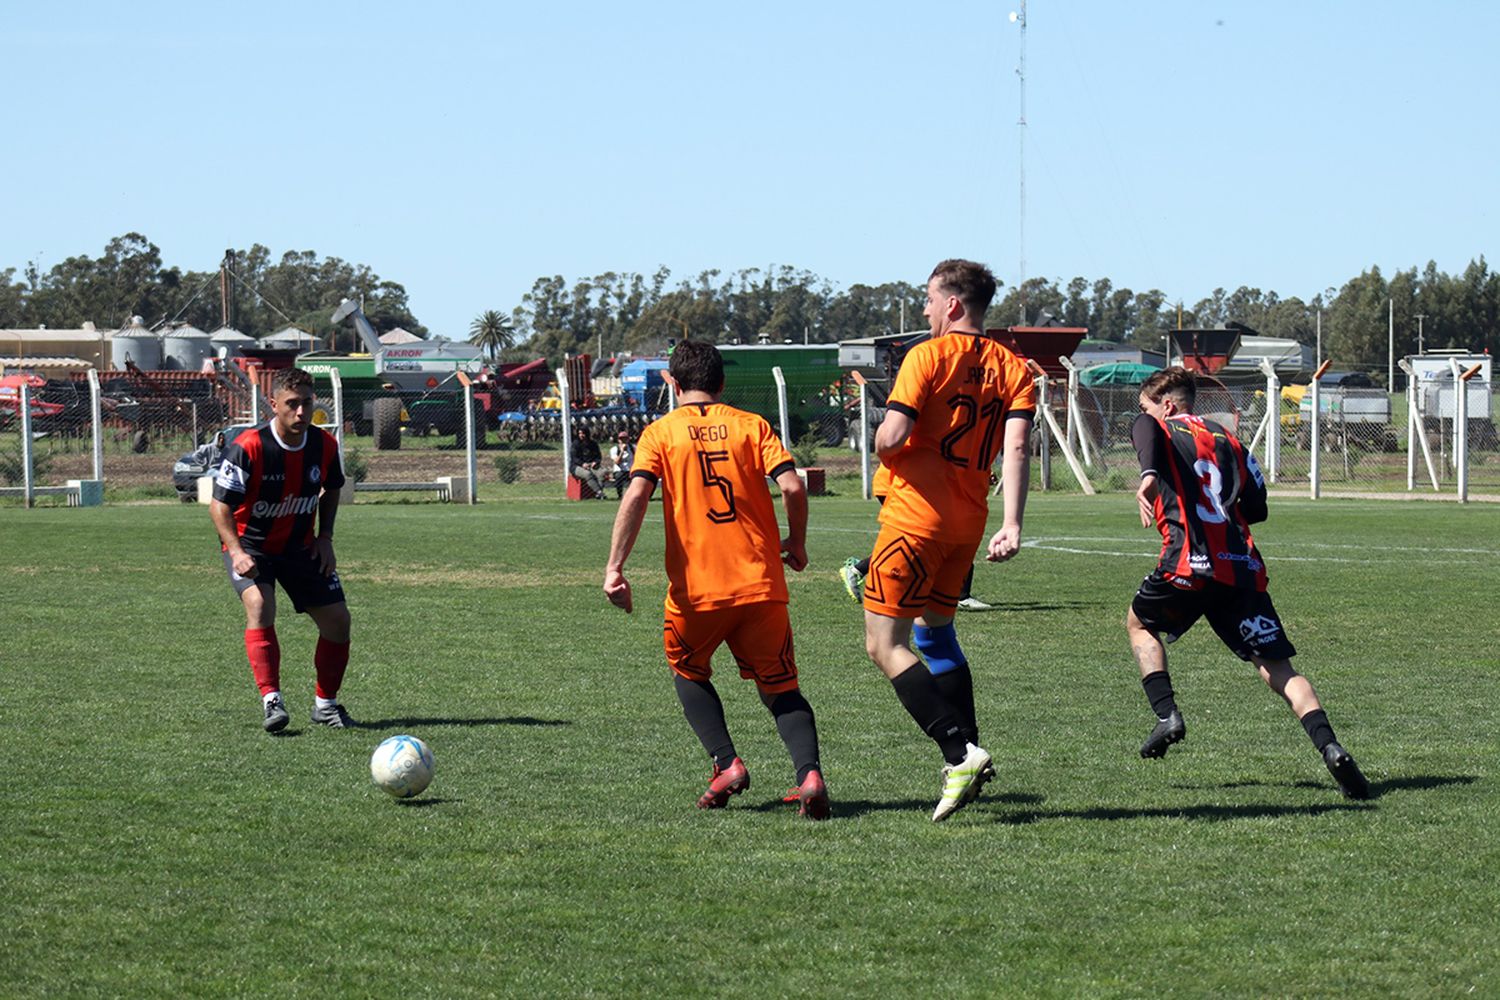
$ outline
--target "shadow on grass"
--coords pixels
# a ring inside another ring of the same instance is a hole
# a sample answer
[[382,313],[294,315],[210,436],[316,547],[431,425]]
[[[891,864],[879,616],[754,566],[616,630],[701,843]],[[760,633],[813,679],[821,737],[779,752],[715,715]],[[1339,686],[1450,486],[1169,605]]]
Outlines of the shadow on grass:
[[[937,801],[937,796],[929,799],[883,800],[842,800],[835,796],[832,803],[832,815],[834,819],[850,819],[872,813],[896,811],[910,811],[930,815]],[[985,797],[983,801],[992,804],[1033,805],[1044,801],[1042,796],[1019,792],[1011,792],[1003,794]],[[772,811],[778,808],[796,809],[795,803],[785,803],[774,801],[753,807],[759,811]]]
[[396,806],[407,809],[417,809],[430,807],[462,801],[462,800],[439,798],[420,798],[400,799],[396,800]]
[[1164,818],[1218,822],[1287,816],[1313,816],[1333,812],[1358,812],[1368,810],[1372,806],[1343,801],[1305,806],[1279,805],[1204,805],[1177,807],[1123,808],[1100,807],[1072,810],[1038,810],[1019,812],[998,812],[985,806],[994,804],[987,799],[983,804],[969,807],[970,813],[978,811],[992,814],[993,823],[1017,826],[1046,821],[1071,819],[1105,821]]
[[[1429,790],[1451,785],[1467,785],[1479,780],[1475,775],[1415,775],[1379,781],[1370,781],[1370,799],[1378,799],[1388,792],[1412,790]],[[1310,780],[1299,780],[1285,783],[1250,779],[1207,785],[1178,783],[1171,787],[1186,790],[1201,790],[1207,787],[1230,789],[1253,787],[1287,787],[1311,789],[1327,789],[1329,783]]]
[[510,717],[484,717],[466,718],[444,717],[403,717],[359,722],[357,728],[374,730],[425,727],[474,727],[497,726],[547,727],[572,726],[571,720],[551,719],[542,719],[526,716]]

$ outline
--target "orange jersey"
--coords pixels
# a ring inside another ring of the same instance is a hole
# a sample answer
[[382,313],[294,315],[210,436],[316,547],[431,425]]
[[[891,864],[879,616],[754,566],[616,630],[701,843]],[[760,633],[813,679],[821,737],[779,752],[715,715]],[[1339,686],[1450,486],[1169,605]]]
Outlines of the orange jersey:
[[871,484],[872,495],[878,497],[885,497],[890,493],[891,471],[884,463],[878,465],[872,477]]
[[1004,424],[1009,416],[1035,414],[1035,383],[1021,358],[990,338],[970,333],[951,333],[920,344],[905,357],[889,399],[889,407],[917,421],[904,447],[887,460],[892,472],[892,485],[880,515],[880,522],[912,535],[940,541],[973,542],[982,536],[987,515],[991,467],[1003,447]]
[[795,467],[792,458],[764,418],[720,403],[687,403],[648,426],[640,438],[631,477],[645,477],[662,487],[666,536],[667,608],[699,611],[766,601],[786,603],[788,596],[781,557],[781,535],[767,481]]

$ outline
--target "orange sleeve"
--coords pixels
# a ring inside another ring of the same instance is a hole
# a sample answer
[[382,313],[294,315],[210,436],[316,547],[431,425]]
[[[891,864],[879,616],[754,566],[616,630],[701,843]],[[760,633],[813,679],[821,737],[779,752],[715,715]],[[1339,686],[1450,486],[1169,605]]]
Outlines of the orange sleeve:
[[633,474],[638,472],[648,474],[653,482],[660,483],[664,473],[660,439],[662,435],[660,423],[653,423],[643,431],[637,444],[635,456],[631,470]]
[[920,413],[932,383],[930,376],[936,363],[936,352],[932,349],[939,341],[927,341],[907,354],[898,372],[896,380],[888,399],[888,405],[914,418]]
[[757,418],[759,425],[759,447],[763,462],[765,476],[773,479],[787,468],[795,468],[794,460],[768,422],[762,418]]

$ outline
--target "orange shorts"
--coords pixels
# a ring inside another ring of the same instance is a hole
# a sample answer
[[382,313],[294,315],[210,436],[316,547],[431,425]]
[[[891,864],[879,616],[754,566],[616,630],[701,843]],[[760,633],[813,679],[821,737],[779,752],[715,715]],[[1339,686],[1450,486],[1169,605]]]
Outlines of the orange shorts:
[[948,616],[954,615],[965,577],[972,566],[978,543],[942,542],[906,534],[898,528],[882,525],[871,556],[863,594],[865,610],[884,616],[898,618],[916,618],[929,611]]
[[727,643],[743,678],[754,680],[759,690],[767,694],[779,694],[799,687],[787,604],[774,602],[757,603],[702,611],[667,610],[664,628],[664,646],[669,665],[674,672],[689,680],[706,681],[711,677],[711,658],[720,645]]

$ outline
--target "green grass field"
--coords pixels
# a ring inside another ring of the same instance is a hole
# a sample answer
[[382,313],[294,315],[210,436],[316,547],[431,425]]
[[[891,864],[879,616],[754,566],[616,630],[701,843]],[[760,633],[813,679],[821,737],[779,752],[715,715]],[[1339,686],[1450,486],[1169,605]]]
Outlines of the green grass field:
[[[282,738],[265,736],[241,641],[242,615],[224,578],[204,508],[174,504],[0,511],[0,712],[9,760],[0,792],[0,991],[4,996],[492,995],[771,996],[1455,996],[1500,994],[1499,700],[1496,613],[1497,511],[1487,506],[1280,499],[1260,532],[1277,604],[1343,743],[1360,759],[1379,796],[1369,803],[1344,802],[1292,715],[1201,626],[1171,650],[1189,738],[1160,762],[1136,756],[1151,721],[1120,625],[1126,603],[1157,551],[1128,498],[1033,495],[1021,556],[977,571],[976,593],[1003,608],[958,622],[974,671],[984,737],[1001,771],[984,798],[942,826],[929,823],[942,761],[862,654],[861,617],[833,576],[838,565],[873,541],[874,506],[843,496],[812,501],[811,569],[790,581],[803,686],[817,712],[835,819],[807,824],[778,800],[792,774],[769,717],[720,652],[720,689],[754,786],[722,812],[693,809],[709,767],[678,709],[660,652],[661,528],[654,509],[631,563],[638,612],[626,618],[598,590],[615,504],[496,498],[481,506],[361,504],[340,515],[340,565],[355,618],[355,650],[343,698],[365,729],[310,729],[312,625],[282,604],[283,679],[294,724]],[[369,784],[366,760],[378,740],[404,731],[430,742],[438,776],[422,799],[398,804]]]

